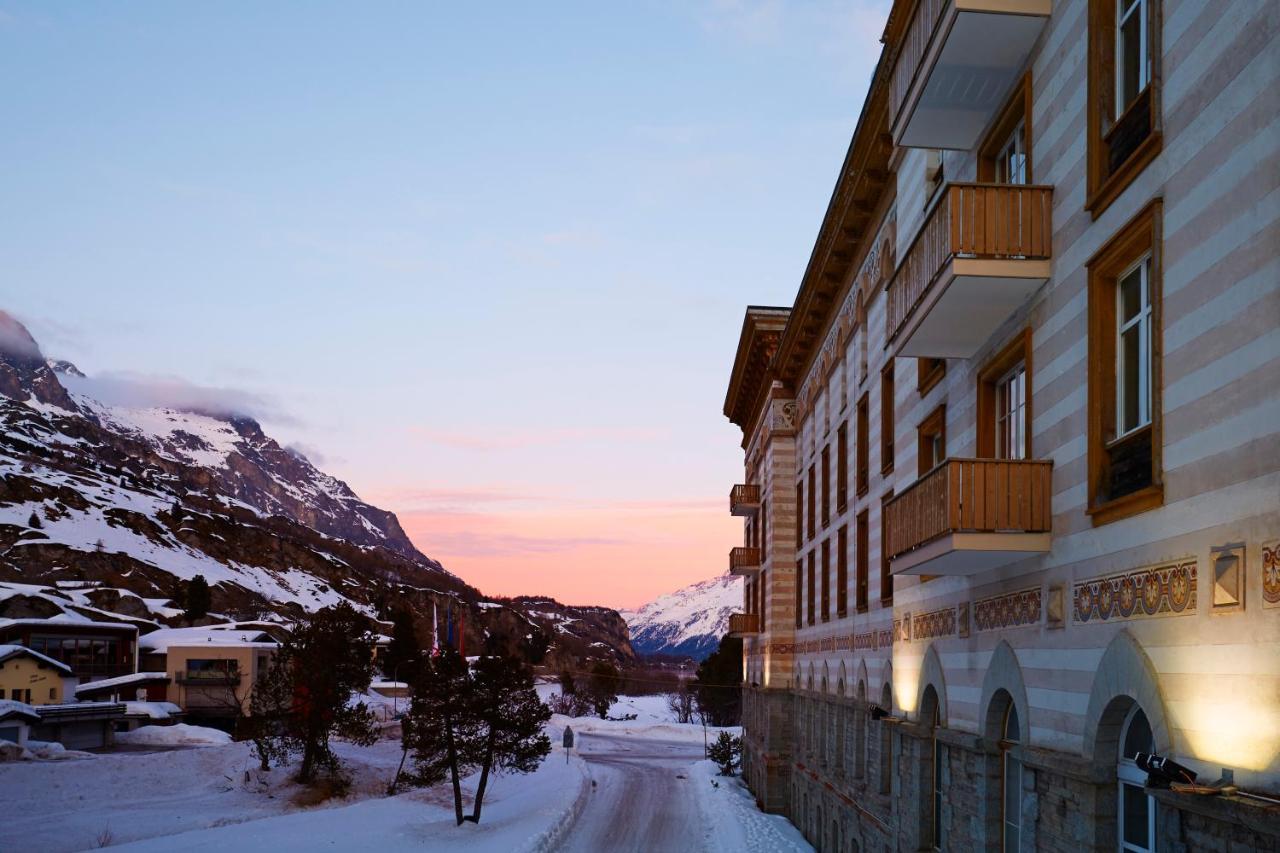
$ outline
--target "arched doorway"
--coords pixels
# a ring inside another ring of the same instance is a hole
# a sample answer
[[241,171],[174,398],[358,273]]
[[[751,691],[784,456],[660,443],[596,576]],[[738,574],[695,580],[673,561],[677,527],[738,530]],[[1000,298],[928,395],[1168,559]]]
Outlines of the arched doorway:
[[1140,706],[1135,702],[1127,713],[1121,729],[1117,773],[1118,790],[1117,817],[1119,849],[1133,853],[1152,853],[1154,849],[1156,805],[1154,799],[1145,792],[1146,773],[1139,768],[1134,760],[1138,753],[1153,753],[1154,739],[1149,720]]
[[1017,748],[1022,741],[1022,729],[1015,704],[1009,702],[1005,715],[1000,744],[1002,752],[1002,841],[1004,853],[1017,853],[1020,848],[1022,821],[1021,813],[1022,797],[1023,769]]

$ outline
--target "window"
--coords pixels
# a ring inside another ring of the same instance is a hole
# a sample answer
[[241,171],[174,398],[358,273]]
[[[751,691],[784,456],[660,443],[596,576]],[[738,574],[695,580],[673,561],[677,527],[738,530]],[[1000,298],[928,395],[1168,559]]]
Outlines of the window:
[[829,622],[831,613],[830,606],[830,539],[823,541],[821,545],[821,622]]
[[922,397],[938,384],[945,375],[946,371],[946,358],[917,358],[917,391]]
[[894,426],[895,402],[894,361],[892,357],[882,371],[881,380],[881,451],[882,473],[886,474],[892,471],[894,466]]
[[918,425],[918,476],[923,476],[946,459],[945,412],[945,403],[936,409]]
[[797,483],[797,495],[796,512],[797,512],[795,544],[797,549],[801,547],[803,543],[805,494],[803,481]]
[[868,511],[864,510],[857,515],[856,526],[856,605],[858,612],[865,612],[868,608],[868,551],[869,527]]
[[759,575],[758,585],[759,587],[759,601],[760,629],[763,633],[767,628],[766,622],[767,616],[767,595],[768,591],[767,578],[767,570],[762,569]]
[[1161,328],[1161,296],[1160,233],[1162,204],[1157,198],[1087,262],[1089,283],[1088,459],[1089,491],[1087,512],[1096,526],[1162,505]]
[[1028,370],[1031,354],[1031,334],[1028,328],[1018,335],[980,370],[978,378],[978,406],[977,451],[981,458],[1025,459],[1030,457],[1030,443],[1029,428],[1031,405],[1031,390]]
[[1002,774],[1003,804],[1003,848],[1006,853],[1016,853],[1020,850],[1022,772],[1022,763],[1014,750],[1021,740],[1019,721],[1015,704],[1010,702],[1005,718],[1002,735],[1001,747],[1003,754]]
[[1117,419],[1116,432],[1122,437],[1150,424],[1151,303],[1149,282],[1151,258],[1149,252],[1120,277],[1116,288],[1118,337],[1116,348],[1116,415]]
[[940,712],[935,708],[932,720],[932,771],[931,776],[932,806],[930,820],[932,848],[940,851],[946,849],[946,841],[942,818],[943,790],[943,769],[945,758],[945,746],[937,739],[937,730],[940,725]]
[[[882,720],[879,724],[880,738],[879,772],[880,790],[881,794],[890,794],[892,790],[892,736],[893,726],[885,724]],[[885,683],[882,688],[880,700],[880,707],[887,713],[892,713],[893,706],[892,699],[892,690],[889,683]]]
[[1095,220],[1161,151],[1160,70],[1161,0],[1089,0],[1087,131],[1087,208]]
[[891,570],[891,563],[887,547],[887,519],[886,506],[895,493],[890,490],[881,497],[880,512],[881,523],[880,528],[880,598],[882,606],[891,607],[893,602],[894,586],[894,580]]
[[848,438],[847,421],[840,424],[837,433],[836,492],[836,513],[843,513],[847,507],[848,475]]
[[946,183],[944,151],[936,149],[926,150],[925,168],[926,198],[925,208],[928,209],[932,204],[934,198]]
[[830,524],[830,496],[831,492],[829,475],[830,469],[830,445],[825,445],[821,454],[821,501],[822,525],[824,529]]
[[1154,799],[1145,792],[1146,774],[1133,761],[1138,752],[1152,754],[1154,745],[1150,724],[1144,712],[1135,703],[1123,724],[1121,736],[1121,749],[1117,769],[1118,791],[1118,832],[1119,850],[1137,853],[1149,853],[1154,850],[1156,805]]
[[1032,113],[1032,93],[1031,76],[1028,71],[1019,81],[979,148],[978,165],[978,180],[986,182],[1027,185],[1032,179],[1030,117]]
[[813,550],[808,553],[807,572],[807,624],[811,626],[816,623],[816,576],[816,554]]
[[804,585],[803,580],[804,564],[802,559],[798,559],[796,563],[795,575],[796,579],[795,620],[795,627],[798,629],[803,626],[802,597]]
[[1144,0],[1119,0],[1116,4],[1117,19],[1115,40],[1116,112],[1121,113],[1134,102],[1150,81],[1150,71],[1148,53],[1148,3]]
[[814,465],[810,465],[808,471],[808,494],[807,517],[807,535],[808,539],[812,539],[816,534],[816,474]]
[[837,566],[836,583],[837,618],[845,618],[848,613],[848,535],[847,526],[841,526],[837,532],[837,547],[836,562]]
[[48,699],[51,703],[56,700],[56,688],[50,687],[48,690]]
[[869,405],[868,394],[864,393],[860,398],[857,404],[856,411],[856,481],[857,495],[862,496],[869,490]]
[[763,563],[765,559],[764,551],[767,551],[768,544],[767,540],[768,522],[768,504],[767,500],[762,500],[760,511],[760,545],[762,552],[761,558]]

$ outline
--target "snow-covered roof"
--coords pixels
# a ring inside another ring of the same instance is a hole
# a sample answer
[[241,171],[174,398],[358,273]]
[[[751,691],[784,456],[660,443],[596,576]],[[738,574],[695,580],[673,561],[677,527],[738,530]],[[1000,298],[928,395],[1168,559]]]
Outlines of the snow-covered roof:
[[116,677],[98,680],[79,685],[75,691],[77,695],[88,694],[117,687],[150,683],[158,681],[166,681],[170,678],[166,672],[139,672]]
[[0,700],[0,720],[7,719],[13,717],[23,717],[32,722],[38,722],[40,718],[34,707],[25,703],[14,700]]
[[0,619],[0,630],[13,627],[46,628],[52,630],[70,628],[89,628],[107,630],[125,631],[136,634],[138,629],[136,625],[117,622],[107,622],[95,621],[75,615],[63,613],[56,616],[43,619],[26,618],[18,619],[12,619],[6,618]]
[[230,629],[226,626],[207,626],[199,627],[161,629],[139,637],[139,651],[151,653],[166,653],[171,646],[217,645],[222,646],[273,646],[277,645],[273,638],[264,631],[254,629],[244,630]]
[[150,719],[168,719],[173,716],[183,714],[182,709],[176,704],[169,702],[130,701],[125,703],[127,716],[146,717]]
[[15,656],[28,656],[63,672],[68,675],[72,673],[72,669],[67,665],[44,654],[33,650],[25,646],[13,644],[0,644],[0,663]]

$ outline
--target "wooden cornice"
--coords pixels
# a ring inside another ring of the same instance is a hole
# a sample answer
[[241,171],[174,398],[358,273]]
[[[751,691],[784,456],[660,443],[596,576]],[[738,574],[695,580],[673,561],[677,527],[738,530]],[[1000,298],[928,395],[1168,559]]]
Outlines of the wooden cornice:
[[777,349],[791,312],[789,307],[749,306],[746,312],[724,405],[724,415],[744,430],[744,440],[749,436],[752,425],[773,380],[772,367]]

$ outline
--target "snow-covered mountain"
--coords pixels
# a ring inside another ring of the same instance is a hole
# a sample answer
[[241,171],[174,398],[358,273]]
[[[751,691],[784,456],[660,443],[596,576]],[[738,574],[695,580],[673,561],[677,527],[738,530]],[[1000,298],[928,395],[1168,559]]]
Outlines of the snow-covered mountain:
[[[345,599],[375,618],[385,619],[394,608],[407,608],[429,622],[432,606],[465,608],[469,649],[495,634],[573,657],[630,657],[624,624],[616,612],[602,608],[568,608],[546,599],[489,601],[412,545],[393,513],[363,502],[346,483],[317,469],[305,456],[274,441],[251,417],[196,408],[107,404],[94,396],[94,382],[68,362],[46,360],[35,340],[17,320],[0,310],[0,617],[47,616],[86,607],[171,625],[183,582],[201,574],[212,586],[214,610],[232,619],[289,618]],[[76,598],[63,591],[79,583],[92,591]]]
[[632,648],[639,654],[667,654],[701,659],[715,651],[720,639],[728,630],[729,614],[743,610],[743,586],[739,578],[727,574],[691,585],[660,597],[638,609],[620,611],[630,630]]

